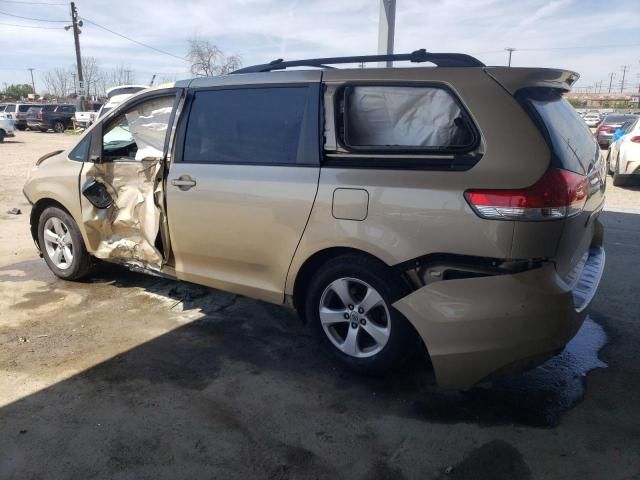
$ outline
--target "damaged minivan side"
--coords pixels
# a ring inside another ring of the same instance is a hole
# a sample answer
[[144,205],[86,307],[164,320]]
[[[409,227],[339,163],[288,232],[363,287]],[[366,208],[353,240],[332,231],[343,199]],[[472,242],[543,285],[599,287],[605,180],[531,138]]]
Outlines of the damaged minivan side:
[[[427,349],[439,385],[460,388],[536,365],[561,350],[581,326],[604,269],[603,228],[598,218],[604,201],[604,165],[595,141],[564,96],[578,76],[565,70],[489,67],[463,54],[433,54],[420,50],[409,54],[387,56],[392,61],[432,62],[437,68],[325,68],[331,64],[381,61],[379,57],[344,57],[256,65],[224,76],[188,80],[138,93],[97,121],[71,150],[40,158],[23,190],[32,204],[31,233],[49,268],[62,279],[75,280],[87,275],[97,260],[119,263],[138,270],[213,287],[274,303],[292,305],[342,363],[360,372],[386,372],[398,366],[417,348]],[[290,70],[301,65],[321,68]]]

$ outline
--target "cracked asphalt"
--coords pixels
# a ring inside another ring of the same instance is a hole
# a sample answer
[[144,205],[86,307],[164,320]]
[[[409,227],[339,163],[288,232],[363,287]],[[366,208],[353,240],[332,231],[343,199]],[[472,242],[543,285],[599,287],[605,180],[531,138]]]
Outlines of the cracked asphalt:
[[[0,479],[82,478],[137,479],[215,478],[494,479],[640,479],[640,360],[639,299],[640,188],[609,188],[605,214],[607,265],[602,284],[583,329],[564,352],[537,369],[503,381],[462,392],[442,392],[433,386],[427,359],[417,354],[405,368],[388,378],[362,377],[343,371],[289,309],[194,285],[133,273],[116,266],[101,266],[86,283],[65,282],[54,277],[36,255],[28,231],[28,205],[20,193],[25,174],[39,155],[73,142],[74,136],[20,132],[14,141],[0,145],[0,249]],[[22,216],[4,213],[15,206],[23,210]]]

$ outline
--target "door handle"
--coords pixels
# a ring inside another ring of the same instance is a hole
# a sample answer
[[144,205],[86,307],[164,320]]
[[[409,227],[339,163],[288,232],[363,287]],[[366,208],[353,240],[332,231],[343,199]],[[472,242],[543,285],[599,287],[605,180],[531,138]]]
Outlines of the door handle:
[[178,187],[180,190],[184,191],[188,190],[196,185],[196,180],[192,178],[188,175],[183,175],[175,179],[171,180],[171,185]]

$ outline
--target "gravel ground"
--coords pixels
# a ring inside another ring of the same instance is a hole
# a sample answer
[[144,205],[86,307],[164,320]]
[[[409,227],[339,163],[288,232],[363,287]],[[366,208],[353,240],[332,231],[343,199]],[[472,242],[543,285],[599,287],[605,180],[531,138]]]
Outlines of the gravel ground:
[[[16,139],[0,146],[0,233],[0,478],[213,478],[524,479],[640,479],[640,332],[638,328],[640,264],[640,189],[608,187],[605,221],[608,261],[603,282],[591,308],[591,317],[571,347],[546,365],[512,381],[459,393],[446,393],[433,388],[426,360],[419,356],[392,378],[374,379],[345,374],[326,354],[310,333],[287,309],[202,287],[134,274],[117,267],[104,267],[83,283],[64,282],[54,277],[35,253],[28,230],[28,204],[20,192],[26,174],[38,156],[76,141],[71,135],[18,132]],[[12,207],[22,208],[22,216],[4,213]]]

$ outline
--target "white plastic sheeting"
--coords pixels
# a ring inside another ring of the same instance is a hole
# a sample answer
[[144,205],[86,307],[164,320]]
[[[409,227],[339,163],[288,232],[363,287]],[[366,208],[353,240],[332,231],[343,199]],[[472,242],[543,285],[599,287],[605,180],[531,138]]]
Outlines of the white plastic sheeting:
[[136,160],[153,159],[157,159],[162,158],[166,134],[174,100],[174,97],[165,97],[154,100],[148,101],[125,114],[130,132],[137,146]]
[[460,109],[448,92],[441,88],[401,86],[355,86],[348,97],[348,115],[346,129],[346,144],[353,146],[402,146],[449,147],[457,144],[456,137],[460,136],[459,128],[453,121],[462,115]]

